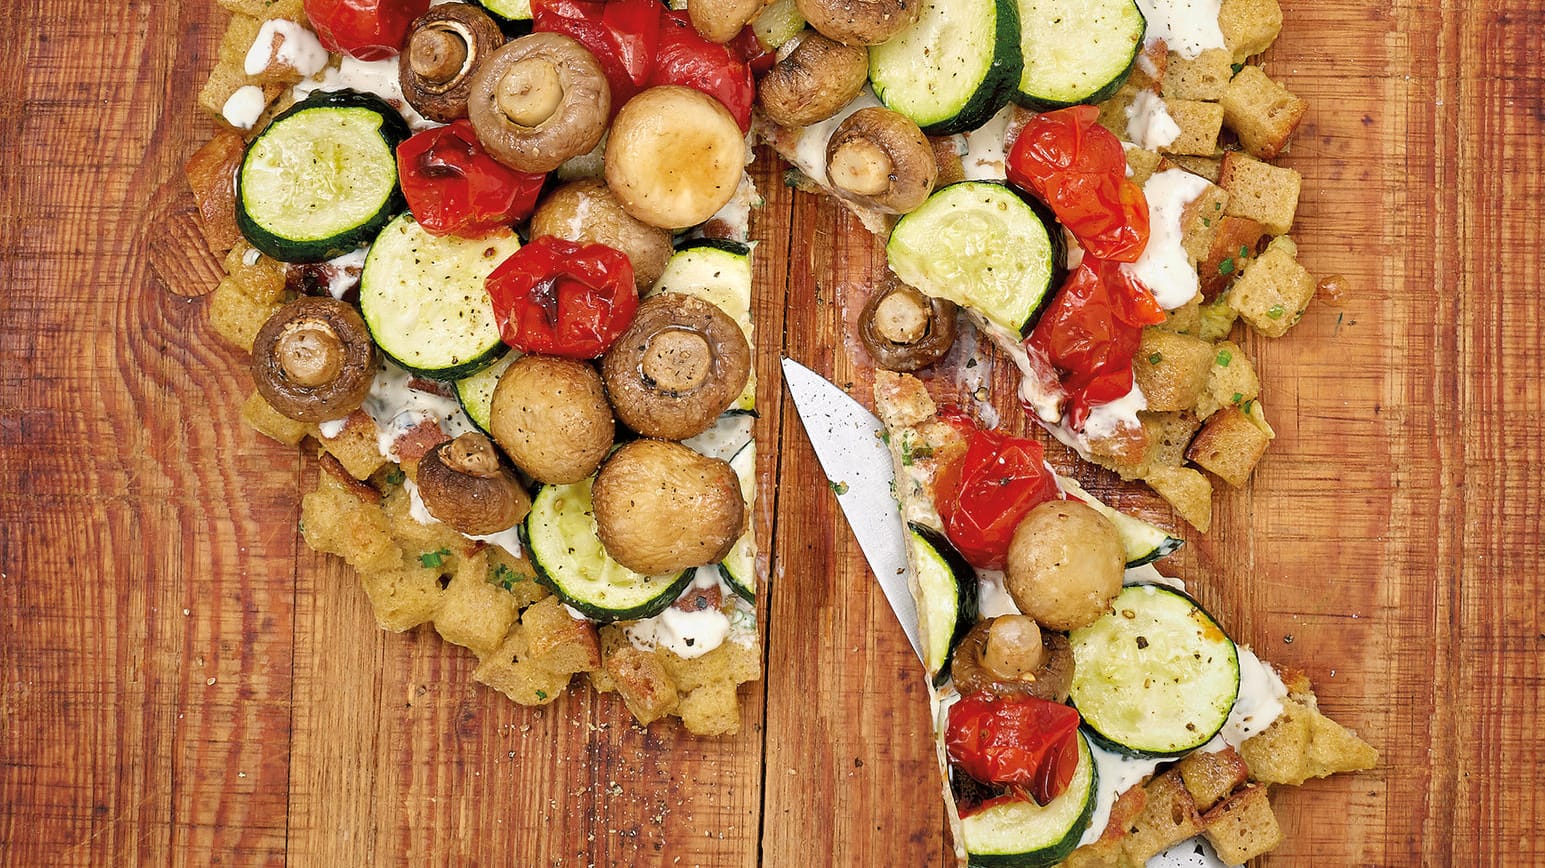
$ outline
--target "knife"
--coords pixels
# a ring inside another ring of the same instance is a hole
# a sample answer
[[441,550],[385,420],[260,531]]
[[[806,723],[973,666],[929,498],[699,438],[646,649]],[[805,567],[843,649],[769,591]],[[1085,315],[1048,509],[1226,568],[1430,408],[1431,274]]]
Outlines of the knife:
[[898,505],[893,495],[894,469],[881,422],[846,392],[800,363],[784,357],[782,364],[784,379],[821,466],[870,567],[918,658],[922,661],[918,612],[909,586],[910,570],[906,555],[906,539]]

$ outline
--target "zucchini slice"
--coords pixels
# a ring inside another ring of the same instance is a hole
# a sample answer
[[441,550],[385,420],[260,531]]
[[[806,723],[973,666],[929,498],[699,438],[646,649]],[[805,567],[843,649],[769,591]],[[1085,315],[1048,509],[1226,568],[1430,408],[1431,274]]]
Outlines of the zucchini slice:
[[244,237],[261,252],[280,261],[301,263],[320,262],[345,254],[369,242],[405,204],[399,189],[395,147],[410,134],[399,112],[377,97],[350,90],[317,92],[283,112],[247,146],[237,178],[237,224]]
[[477,0],[475,1],[497,21],[504,24],[512,24],[522,22],[530,22],[533,18],[531,0]]
[[1008,103],[1021,77],[1020,20],[1017,0],[924,0],[920,21],[892,39],[869,50],[870,77],[876,96],[888,107],[912,119],[927,135],[945,135],[963,132],[981,126]]
[[[715,239],[697,239],[673,254],[661,276],[647,293],[646,298],[664,292],[675,292],[697,296],[717,306],[739,324],[750,346],[754,347],[754,328],[751,315],[752,274],[751,247],[739,242]],[[754,366],[742,393],[731,406],[731,410],[754,411],[757,385]]]
[[671,605],[691,581],[696,569],[663,576],[645,576],[627,569],[609,556],[598,537],[591,504],[592,478],[578,483],[544,486],[538,491],[524,525],[523,541],[537,570],[539,579],[566,603],[596,621],[633,620],[653,617]]
[[970,866],[974,868],[1048,868],[1061,862],[1078,844],[1089,824],[1095,807],[1099,776],[1088,743],[1081,730],[1078,734],[1079,762],[1068,788],[1044,807],[1030,801],[1017,801],[993,806],[962,819],[962,832]]
[[405,369],[442,381],[467,377],[491,364],[506,352],[485,286],[487,275],[521,246],[518,235],[507,229],[484,238],[437,237],[424,230],[409,213],[403,213],[384,228],[368,252],[360,283],[360,305],[362,315],[380,349]]
[[968,180],[937,190],[922,206],[901,218],[892,232],[886,250],[888,262],[898,278],[927,295],[948,299],[979,313],[993,323],[1019,336],[1027,332],[1034,318],[1053,293],[1060,260],[1060,228],[1038,208],[1002,184]]
[[1156,525],[1121,512],[1105,504],[1086,491],[1077,481],[1069,477],[1058,476],[1058,483],[1069,495],[1085,503],[1112,522],[1116,529],[1124,551],[1126,560],[1125,567],[1130,569],[1148,564],[1179,550],[1185,544],[1182,539],[1175,537]]
[[908,522],[908,538],[922,609],[920,616],[926,668],[938,687],[947,680],[953,651],[978,619],[978,583],[976,573],[943,534],[921,524]]
[[1180,756],[1207,743],[1225,724],[1238,695],[1240,676],[1237,648],[1213,618],[1185,593],[1159,584],[1126,585],[1113,602],[1113,610],[1089,625],[1069,633],[1075,664],[1070,696],[1097,742],[1117,752],[1140,757]]
[[1126,80],[1145,39],[1146,20],[1134,0],[1017,0],[1021,21],[1021,48],[1023,68],[1013,100],[1031,109],[1047,110],[1079,103],[1096,103],[1112,97]]
[[755,568],[756,554],[754,523],[750,518],[755,504],[756,446],[754,439],[744,445],[729,461],[740,482],[741,492],[746,504],[748,518],[746,531],[736,542],[730,552],[718,566],[721,576],[736,594],[749,602],[755,603],[757,580]]
[[519,352],[511,350],[488,367],[472,375],[456,380],[454,386],[458,401],[473,424],[485,434],[491,434],[490,424],[493,393],[502,374],[521,356]]

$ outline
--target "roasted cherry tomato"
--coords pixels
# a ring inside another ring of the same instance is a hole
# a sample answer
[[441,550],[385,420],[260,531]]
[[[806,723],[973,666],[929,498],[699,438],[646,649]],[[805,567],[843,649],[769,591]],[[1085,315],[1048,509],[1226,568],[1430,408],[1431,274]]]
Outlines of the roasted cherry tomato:
[[755,76],[759,78],[776,64],[776,51],[763,44],[757,36],[753,27],[747,25],[736,37],[726,45],[747,64]]
[[341,52],[363,61],[383,60],[398,55],[406,42],[411,29],[412,22],[428,10],[431,0],[304,0],[303,8],[312,28],[325,48],[332,52]]
[[610,86],[613,111],[617,110],[635,94],[649,85],[659,47],[661,25],[666,8],[657,0],[533,0],[533,30],[540,32],[555,32],[570,36],[589,49],[601,64]]
[[1133,387],[1132,360],[1141,343],[1141,327],[1164,321],[1165,314],[1151,294],[1117,264],[1086,256],[1042,315],[1027,343],[1031,349],[1039,352],[1061,376],[1062,387],[1070,399],[1066,417],[1071,428],[1081,431],[1092,407],[1114,401],[1128,394]]
[[949,759],[977,781],[1007,787],[1045,806],[1067,789],[1076,771],[1080,759],[1076,736],[1081,718],[1072,707],[1027,695],[1000,697],[987,692],[976,692],[957,701],[948,712],[946,743]]
[[755,81],[749,65],[732,47],[711,42],[703,38],[692,25],[685,10],[666,13],[661,27],[659,52],[651,85],[678,85],[693,88],[715,98],[728,109],[743,131],[749,131],[752,105],[755,99]]
[[417,222],[432,234],[477,237],[524,220],[532,213],[546,175],[518,172],[496,161],[484,151],[469,120],[461,119],[448,126],[422,131],[398,146],[397,159],[403,193]]
[[1127,162],[1123,147],[1117,137],[1097,123],[1099,112],[1095,106],[1080,105],[1038,115],[1023,127],[1006,160],[1008,181],[1030,192],[1047,204],[1087,253],[1101,259],[1125,262],[1136,262],[1146,245],[1150,232],[1148,207],[1142,189],[1126,176]]
[[1042,446],[1035,441],[980,429],[966,416],[953,411],[944,417],[966,436],[967,450],[943,465],[935,482],[935,504],[944,523],[946,534],[970,563],[984,569],[1003,569],[1015,528],[1032,507],[1060,496],[1054,477],[1044,464]]
[[523,352],[587,359],[602,355],[631,323],[639,303],[631,263],[625,253],[603,244],[580,244],[550,236],[538,236],[491,272],[486,284],[505,343]]

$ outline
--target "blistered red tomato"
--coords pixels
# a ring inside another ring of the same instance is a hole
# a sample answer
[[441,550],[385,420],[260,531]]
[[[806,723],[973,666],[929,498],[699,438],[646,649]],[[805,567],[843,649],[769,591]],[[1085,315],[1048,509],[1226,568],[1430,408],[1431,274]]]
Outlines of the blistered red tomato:
[[963,415],[952,413],[944,417],[966,436],[967,450],[942,465],[935,482],[935,502],[949,538],[971,565],[987,569],[1003,569],[1015,528],[1032,507],[1060,496],[1054,477],[1044,463],[1042,446],[1037,442],[979,428]]
[[752,105],[755,99],[755,82],[749,65],[732,47],[711,42],[700,35],[692,25],[685,11],[668,12],[662,22],[658,60],[651,81],[651,85],[678,85],[693,88],[715,98],[728,109],[743,131],[749,130]]
[[980,783],[1007,787],[1044,806],[1067,789],[1076,771],[1079,757],[1076,734],[1081,719],[1075,708],[1031,696],[999,697],[985,691],[967,695],[949,708],[946,735],[948,758]]
[[602,355],[631,324],[639,303],[632,266],[625,253],[603,244],[581,244],[549,236],[538,236],[493,271],[485,282],[504,342],[523,352],[587,359]]
[[524,220],[532,213],[547,175],[518,172],[495,160],[483,149],[470,122],[463,119],[444,127],[419,132],[402,143],[397,150],[398,169],[403,193],[417,222],[432,234],[477,237]]
[[341,52],[363,61],[383,60],[398,55],[406,42],[411,29],[412,22],[428,10],[431,0],[304,0],[303,8],[312,28],[325,48],[332,52]]
[[1150,231],[1148,207],[1142,189],[1126,175],[1127,165],[1124,148],[1116,136],[1097,123],[1099,112],[1095,106],[1081,105],[1041,114],[1026,123],[1010,151],[1007,162],[1007,180],[1045,202],[1088,254],[1102,259],[1134,263],[1146,245]]

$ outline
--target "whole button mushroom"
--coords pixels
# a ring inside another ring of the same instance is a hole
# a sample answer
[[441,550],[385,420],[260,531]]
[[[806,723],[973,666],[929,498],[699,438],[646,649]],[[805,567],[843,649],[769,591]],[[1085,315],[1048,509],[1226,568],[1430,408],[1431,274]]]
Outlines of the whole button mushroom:
[[682,440],[705,431],[739,396],[750,376],[751,350],[739,325],[716,306],[695,296],[666,292],[643,301],[631,326],[602,358],[602,374],[617,417],[631,429],[647,437]]
[[641,438],[621,447],[602,467],[593,486],[593,507],[598,535],[609,555],[621,565],[644,575],[661,575],[722,561],[742,532],[745,520],[744,505],[737,476],[727,461],[706,457],[678,443]]
[[361,406],[368,393],[376,371],[376,348],[362,319],[353,307],[335,299],[309,296],[293,300],[274,313],[260,329],[255,339],[249,367],[258,393],[278,412],[297,421],[318,422],[342,418]]
[[1125,554],[1115,525],[1095,510],[1078,500],[1055,500],[1039,504],[1026,515],[1015,529],[1008,553],[1005,585],[1018,608],[1045,628],[1067,631],[1088,625],[1105,613],[1123,585]]
[[845,45],[816,32],[807,31],[790,54],[775,65],[759,83],[758,100],[765,115],[776,124],[792,127],[809,126],[832,117],[858,95],[868,79],[868,52],[862,47]]
[[599,179],[582,179],[563,184],[548,194],[538,205],[531,218],[529,233],[532,238],[548,235],[579,243],[598,243],[608,245],[625,253],[633,266],[636,285],[641,290],[648,289],[661,276],[673,251],[670,233],[639,220],[627,213],[605,182]]
[[575,483],[593,474],[613,444],[616,426],[600,378],[593,367],[583,362],[550,356],[530,355],[520,358],[502,374],[493,394],[489,425],[494,439],[516,465],[539,482],[558,484]]
[[628,101],[614,119],[604,155],[606,181],[625,209],[640,221],[665,229],[678,229],[697,225],[709,219],[733,198],[745,169],[746,144],[739,126],[728,110],[715,98],[688,87],[669,85],[649,88]]
[[945,299],[931,298],[892,276],[870,296],[859,318],[859,334],[867,350],[881,367],[897,371],[915,371],[937,362],[947,354],[956,339],[956,304]]
[[900,214],[910,212],[928,199],[937,179],[938,167],[932,146],[915,122],[898,112],[882,107],[868,107],[855,112],[841,123],[828,142],[826,154],[828,178],[841,195],[863,206],[886,213]]
[[468,3],[449,3],[433,7],[414,22],[399,70],[401,88],[406,101],[425,118],[447,124],[467,116],[469,99],[476,70],[505,43],[498,24],[480,9]]
[[687,7],[688,16],[694,27],[703,38],[716,43],[727,43],[734,39],[757,15],[766,4],[767,0],[693,0]]
[[474,72],[467,112],[483,146],[494,158],[519,171],[537,174],[552,171],[569,158],[591,152],[602,139],[611,110],[610,89],[598,60],[581,44],[568,36],[543,32],[517,38],[500,48]]
[[922,0],[797,0],[797,8],[806,21],[818,31],[836,41],[852,45],[875,45],[885,42],[917,22],[922,13]]
[[419,461],[416,481],[423,504],[435,518],[461,533],[476,536],[496,533],[509,529],[521,521],[531,509],[531,499],[510,470],[502,466],[492,443],[481,433],[470,432],[436,446]]

